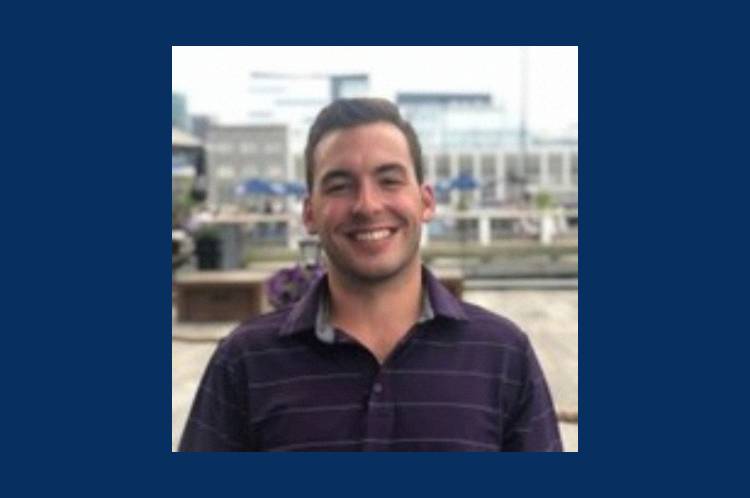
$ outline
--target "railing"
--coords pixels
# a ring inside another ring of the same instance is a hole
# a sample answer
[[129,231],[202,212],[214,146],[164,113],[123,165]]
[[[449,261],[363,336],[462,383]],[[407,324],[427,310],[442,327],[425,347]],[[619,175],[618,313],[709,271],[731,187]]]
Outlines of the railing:
[[[432,243],[458,243],[482,246],[490,246],[499,242],[518,240],[539,240],[544,244],[559,240],[577,239],[578,225],[578,209],[557,208],[544,211],[533,209],[515,209],[505,208],[462,211],[441,210],[423,231],[422,244],[426,248]],[[245,245],[285,247],[296,251],[300,239],[305,238],[306,234],[299,214],[292,213],[280,214],[245,213],[221,214],[206,222],[208,225],[230,226],[242,234],[241,239]]]

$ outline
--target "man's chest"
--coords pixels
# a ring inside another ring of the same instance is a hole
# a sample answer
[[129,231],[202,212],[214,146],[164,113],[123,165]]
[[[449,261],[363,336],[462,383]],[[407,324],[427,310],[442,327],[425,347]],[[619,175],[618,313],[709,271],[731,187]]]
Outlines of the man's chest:
[[265,365],[255,364],[251,368],[252,375],[247,387],[251,414],[248,422],[261,450],[336,451],[382,450],[427,451],[469,451],[498,450],[504,416],[503,401],[503,375],[481,358],[452,354],[438,348],[418,348],[396,355],[381,366],[366,352],[350,347],[340,350],[332,349],[301,352],[297,361],[275,362],[266,357]]

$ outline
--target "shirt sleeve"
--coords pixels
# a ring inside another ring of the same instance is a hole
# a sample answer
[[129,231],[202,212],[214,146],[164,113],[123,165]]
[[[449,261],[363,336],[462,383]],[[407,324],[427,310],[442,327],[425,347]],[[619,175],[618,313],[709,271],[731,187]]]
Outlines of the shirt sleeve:
[[516,405],[511,411],[509,421],[504,425],[503,438],[503,451],[541,452],[556,452],[563,451],[555,409],[549,389],[540,365],[527,337],[524,357],[522,361],[521,384]]
[[182,452],[252,451],[254,446],[250,436],[247,388],[241,362],[233,361],[228,341],[223,340],[217,347],[204,373],[193,402],[178,449]]

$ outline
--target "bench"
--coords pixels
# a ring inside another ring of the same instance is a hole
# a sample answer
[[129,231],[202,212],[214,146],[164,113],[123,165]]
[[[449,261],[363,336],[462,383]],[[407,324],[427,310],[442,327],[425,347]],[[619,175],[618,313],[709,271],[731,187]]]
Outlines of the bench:
[[177,300],[177,321],[184,322],[241,321],[272,309],[266,298],[264,290],[264,282],[272,275],[272,271],[244,270],[234,270],[230,271],[204,271],[180,274],[176,275],[174,282]]

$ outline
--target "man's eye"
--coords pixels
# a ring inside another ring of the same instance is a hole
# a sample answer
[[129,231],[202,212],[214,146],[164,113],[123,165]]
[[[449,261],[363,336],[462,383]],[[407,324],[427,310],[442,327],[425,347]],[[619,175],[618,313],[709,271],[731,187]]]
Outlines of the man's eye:
[[381,183],[387,186],[396,186],[401,184],[402,183],[400,179],[396,178],[385,178],[381,180]]
[[347,187],[347,185],[342,183],[343,184],[334,184],[327,186],[325,190],[326,190],[327,193],[334,193],[344,191]]

